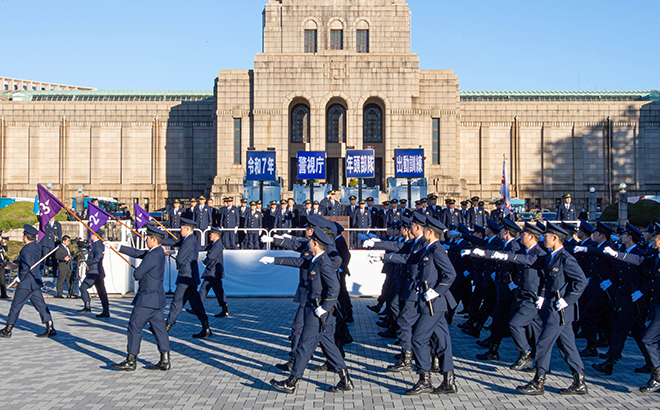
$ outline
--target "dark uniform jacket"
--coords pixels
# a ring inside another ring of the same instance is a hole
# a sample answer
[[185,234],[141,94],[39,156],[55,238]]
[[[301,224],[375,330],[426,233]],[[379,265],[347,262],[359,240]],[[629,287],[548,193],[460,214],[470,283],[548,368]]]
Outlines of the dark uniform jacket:
[[360,208],[356,205],[348,205],[344,210],[344,216],[348,216],[349,218],[349,225],[351,228],[355,227],[354,224],[354,215],[356,211]]
[[203,280],[204,279],[216,280],[225,278],[223,255],[224,247],[222,241],[219,239],[214,242],[206,246],[207,255],[203,262],[205,269],[202,275]]
[[[418,267],[417,287],[420,289],[418,306],[427,302],[424,299],[424,282],[428,284],[429,289],[433,289],[440,295],[432,302],[435,312],[444,312],[457,306],[456,302],[452,294],[449,290],[456,277],[456,273],[445,250],[438,240],[423,248],[421,252],[417,253]],[[410,261],[414,263],[414,259]]]
[[339,234],[335,239],[335,245],[337,252],[341,258],[340,273],[345,275],[350,276],[350,272],[349,271],[348,266],[350,262],[351,256],[348,246],[343,236]]
[[221,227],[226,229],[235,228],[239,226],[240,222],[240,215],[238,210],[239,209],[233,206],[229,207],[224,206],[220,211]]
[[17,286],[17,289],[34,290],[40,289],[43,285],[39,265],[38,265],[33,269],[30,268],[42,258],[42,246],[36,242],[30,242],[24,245],[19,253],[18,260],[18,277],[20,281]]
[[[62,273],[67,273],[71,272],[72,258],[70,254],[67,250],[66,246],[62,245],[55,251],[54,257],[58,262],[58,271]],[[69,256],[69,261],[65,261],[65,257]],[[0,272],[1,275],[4,272]]]
[[333,205],[330,199],[325,198],[319,203],[319,208],[322,216],[341,216],[341,206],[339,201],[335,200]]
[[443,210],[441,220],[446,227],[448,227],[451,225],[458,226],[458,224],[463,223],[462,216],[459,210],[447,208]]
[[197,286],[201,283],[198,264],[199,249],[197,239],[194,234],[188,236],[177,241],[173,239],[168,238],[163,241],[163,245],[175,247],[180,247],[176,257],[176,263],[178,272],[176,281],[176,285],[181,284],[192,286]]
[[97,240],[92,243],[90,250],[89,249],[86,262],[88,269],[85,276],[89,277],[93,277],[97,276],[101,278],[101,279],[105,277],[105,272],[103,266],[103,262],[105,246],[102,240]]
[[155,309],[164,309],[166,305],[166,297],[163,284],[166,261],[166,256],[162,247],[160,246],[155,247],[150,250],[140,250],[128,247],[121,246],[119,251],[133,258],[143,259],[141,263],[134,271],[132,276],[140,283],[136,294],[132,302],[133,306]]
[[364,208],[367,209],[370,215],[371,219],[371,228],[378,228],[379,226],[379,211],[376,207],[373,207],[369,208]]
[[52,250],[61,241],[62,233],[62,229],[61,225],[59,221],[54,221],[52,225],[49,221],[43,229],[44,235],[40,242],[39,242],[45,252]]
[[199,214],[199,219],[197,223],[198,228],[204,231],[212,225],[212,208],[207,205],[202,206],[204,207],[200,207]]
[[557,219],[561,221],[574,221],[578,219],[576,209],[572,202],[567,210],[565,202],[562,204],[558,205],[557,210]]
[[[529,260],[545,260],[547,252],[539,243],[527,251],[525,248],[521,248],[516,252],[500,252],[508,255],[508,262],[515,264],[520,264],[519,259],[523,256],[528,256],[531,258],[526,258],[523,264],[519,265],[518,274],[514,276],[514,283],[518,286],[517,295],[518,304],[524,300],[535,302],[538,298],[543,285],[544,274],[543,269],[539,269],[539,266],[528,265]],[[491,258],[494,251],[486,251],[486,257]]]
[[329,256],[324,252],[314,259],[310,259],[308,289],[308,306],[313,306],[313,301],[318,300],[323,309],[328,312],[332,312],[332,310],[338,303],[337,299],[340,291],[340,283],[336,272],[333,268]]
[[354,228],[371,228],[371,214],[367,209],[361,210],[358,208],[353,214],[353,220],[352,224]]
[[394,264],[403,265],[403,271],[404,273],[402,291],[400,299],[404,301],[413,300],[417,300],[418,285],[417,281],[418,273],[418,263],[408,261],[419,261],[419,253],[425,250],[427,243],[422,236],[413,240],[404,242],[394,241],[382,241],[375,244],[374,248],[388,251],[383,257],[384,264]]
[[183,212],[181,208],[176,209],[174,208],[170,208],[168,212],[168,222],[169,228],[175,229],[179,229],[181,226],[181,218],[183,214]]
[[[262,228],[262,224],[263,216],[261,212],[257,210],[254,211],[254,215],[250,209],[248,209],[245,219],[245,228]],[[252,233],[257,234],[257,231],[248,231],[248,233]]]
[[476,207],[472,206],[468,210],[469,219],[468,220],[469,224],[465,222],[466,226],[467,224],[472,230],[476,224],[477,225],[485,227],[487,223],[488,215],[484,208],[480,206]]

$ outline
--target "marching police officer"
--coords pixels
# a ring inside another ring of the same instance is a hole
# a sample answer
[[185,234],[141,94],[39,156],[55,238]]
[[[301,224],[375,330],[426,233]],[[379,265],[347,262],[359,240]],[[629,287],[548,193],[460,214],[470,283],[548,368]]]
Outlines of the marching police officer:
[[0,336],[7,338],[12,337],[12,331],[22,309],[29,300],[39,313],[41,320],[46,326],[46,331],[37,337],[44,338],[52,337],[57,335],[53,325],[52,317],[43,297],[41,289],[43,284],[39,267],[37,263],[40,259],[42,255],[42,247],[36,240],[38,233],[37,229],[29,225],[24,225],[23,240],[25,245],[19,253],[18,262],[18,275],[17,279],[18,283],[7,318],[7,324],[0,332]]
[[103,229],[98,229],[95,235],[91,235],[92,244],[87,256],[86,262],[87,268],[85,279],[80,287],[81,297],[83,301],[84,305],[83,309],[76,311],[80,314],[91,314],[91,299],[87,290],[92,286],[96,287],[97,293],[102,305],[102,313],[95,316],[97,317],[104,318],[110,317],[109,310],[109,302],[104,282],[105,274],[103,263],[105,248],[104,242],[100,239],[105,233]]
[[647,259],[647,264],[650,270],[651,289],[650,290],[650,308],[649,315],[652,319],[647,329],[642,338],[642,341],[651,365],[651,377],[645,386],[640,387],[640,391],[644,393],[650,393],[660,389],[660,353],[658,349],[658,342],[660,342],[660,256],[658,256],[658,250],[660,250],[660,223],[655,223],[652,231],[651,240],[652,250]]
[[222,310],[221,312],[215,315],[215,317],[228,317],[227,299],[224,290],[222,282],[225,276],[223,257],[224,247],[221,240],[222,231],[216,228],[211,228],[210,237],[211,243],[206,246],[207,255],[203,262],[205,269],[202,275],[203,281],[199,291],[202,304],[204,303],[210,290],[212,288]]
[[164,310],[166,303],[166,296],[163,286],[166,256],[161,245],[166,232],[147,224],[147,236],[146,243],[149,250],[140,250],[116,244],[112,245],[120,252],[134,258],[142,259],[142,263],[133,271],[133,278],[138,281],[139,286],[132,303],[134,307],[129,320],[127,332],[128,343],[126,359],[120,363],[112,364],[111,367],[117,370],[128,371],[134,371],[137,366],[137,357],[139,353],[142,336],[142,330],[148,322],[151,326],[151,330],[155,337],[160,355],[160,361],[154,365],[147,366],[147,369],[166,371],[171,368],[169,338],[165,323]]

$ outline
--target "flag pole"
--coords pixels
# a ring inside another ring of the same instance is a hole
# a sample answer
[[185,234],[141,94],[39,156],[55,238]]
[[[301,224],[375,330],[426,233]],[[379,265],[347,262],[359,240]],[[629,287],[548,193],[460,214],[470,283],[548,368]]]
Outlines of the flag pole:
[[[62,203],[63,208],[73,216],[80,222],[91,232],[99,239],[105,244],[105,240],[99,235],[94,231],[90,229],[88,225],[83,221],[73,212],[65,205]],[[128,261],[124,256],[120,254],[118,250],[117,250],[112,247],[110,247],[116,254],[128,264],[132,267],[135,268],[135,266]]]
[[174,238],[177,239],[179,238],[177,237],[160,223],[160,222],[153,217],[151,217],[151,221],[152,220],[155,222],[168,233]]
[[[144,240],[146,240],[146,238],[138,232],[129,226],[125,224],[118,218],[114,217],[114,216],[109,214],[110,218],[119,223],[123,226],[127,228],[140,237]],[[169,253],[166,251],[164,251],[165,254],[171,258],[173,258],[173,256]]]

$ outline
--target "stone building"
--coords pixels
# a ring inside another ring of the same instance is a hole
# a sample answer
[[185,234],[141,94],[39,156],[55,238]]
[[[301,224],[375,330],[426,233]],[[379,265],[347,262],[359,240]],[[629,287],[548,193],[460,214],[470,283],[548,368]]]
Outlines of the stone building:
[[419,70],[419,56],[410,50],[410,9],[404,0],[268,0],[263,13],[263,51],[256,55],[253,70],[220,70],[212,92],[82,91],[24,91],[11,94],[11,101],[1,101],[0,189],[4,195],[34,196],[36,182],[51,182],[64,198],[72,197],[80,185],[91,195],[118,197],[123,202],[146,198],[157,207],[163,206],[165,199],[209,194],[216,197],[241,194],[247,148],[277,150],[277,169],[286,195],[295,182],[296,151],[308,150],[327,152],[327,181],[335,186],[344,185],[344,158],[347,147],[373,147],[376,154],[376,178],[366,183],[380,186],[385,199],[386,178],[394,176],[394,149],[424,147],[430,192],[462,199],[474,195],[489,198],[498,196],[503,155],[507,155],[512,193],[533,206],[552,206],[564,192],[573,192],[579,203],[588,196],[588,187],[595,187],[600,201],[609,203],[619,182],[627,182],[630,192],[641,195],[660,191],[660,163],[654,159],[660,149],[660,94],[651,91],[515,92],[460,92],[458,77],[450,70]]

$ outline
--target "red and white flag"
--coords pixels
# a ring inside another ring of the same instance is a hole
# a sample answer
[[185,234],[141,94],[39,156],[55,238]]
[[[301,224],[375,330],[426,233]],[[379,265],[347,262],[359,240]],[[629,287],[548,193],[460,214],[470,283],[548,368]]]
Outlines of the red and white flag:
[[511,199],[509,187],[508,175],[506,165],[506,161],[503,161],[503,171],[501,183],[501,187],[499,193],[504,197],[505,203],[504,212],[505,216],[510,214],[512,212]]

